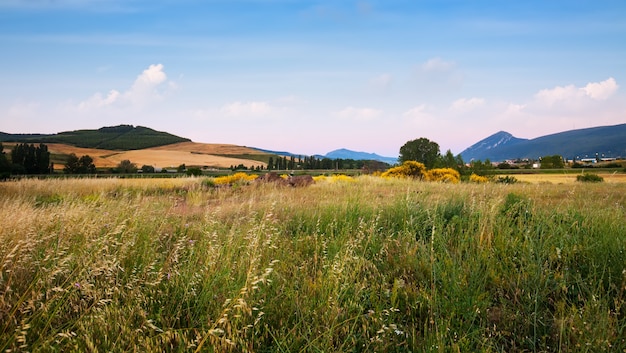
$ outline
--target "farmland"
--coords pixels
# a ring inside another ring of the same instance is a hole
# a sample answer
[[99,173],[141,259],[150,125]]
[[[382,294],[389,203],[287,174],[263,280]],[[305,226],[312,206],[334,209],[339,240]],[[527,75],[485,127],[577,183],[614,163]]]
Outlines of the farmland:
[[[123,160],[129,160],[138,166],[147,165],[162,168],[174,168],[182,164],[190,166],[206,166],[218,168],[227,168],[233,165],[243,164],[249,167],[264,166],[264,162],[270,155],[253,149],[240,146],[225,144],[211,144],[188,142],[183,142],[156,147],[136,150],[113,150],[77,147],[65,144],[49,143],[48,148],[52,155],[62,157],[73,153],[78,156],[89,155],[97,168],[102,169],[114,168]],[[55,161],[55,170],[59,171],[64,168],[64,158]],[[9,150],[15,143],[4,143]]]
[[362,176],[322,178],[306,189],[256,183],[216,187],[210,178],[134,179],[25,179],[0,183],[0,271],[0,350],[5,351],[200,351],[306,352],[399,351],[623,351],[626,347],[626,221],[626,183],[613,181],[591,184],[555,180],[510,184],[452,184]]

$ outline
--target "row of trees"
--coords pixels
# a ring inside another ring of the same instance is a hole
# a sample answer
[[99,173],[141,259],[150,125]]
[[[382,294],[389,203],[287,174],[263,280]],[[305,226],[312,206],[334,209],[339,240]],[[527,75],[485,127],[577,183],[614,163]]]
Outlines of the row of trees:
[[43,144],[38,145],[22,143],[14,146],[11,151],[10,162],[7,155],[4,151],[4,147],[0,142],[0,174],[3,179],[12,174],[47,174],[52,172],[54,167],[50,160],[50,153],[47,145]]
[[388,164],[383,162],[370,160],[336,159],[331,159],[326,157],[320,158],[313,156],[300,156],[296,158],[293,156],[277,156],[276,159],[270,156],[267,167],[267,170],[293,170],[297,169],[306,170],[357,169],[381,170],[387,168]]

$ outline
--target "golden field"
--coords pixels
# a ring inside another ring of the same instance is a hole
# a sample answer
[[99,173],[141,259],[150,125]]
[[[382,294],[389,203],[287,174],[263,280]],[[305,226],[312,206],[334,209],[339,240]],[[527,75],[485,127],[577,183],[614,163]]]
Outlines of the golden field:
[[[246,147],[227,144],[212,144],[189,142],[185,142],[140,150],[118,151],[99,149],[83,148],[62,144],[47,144],[49,151],[53,154],[75,154],[79,157],[86,155],[92,157],[97,168],[114,168],[123,160],[129,160],[138,166],[149,165],[160,168],[176,167],[182,164],[189,166],[203,166],[225,168],[235,165],[243,164],[248,167],[265,166],[265,163],[256,160],[228,157],[223,155],[261,155],[265,153]],[[54,169],[63,170],[63,165],[57,164]],[[13,144],[7,143],[6,147],[11,148]]]
[[[530,183],[569,184],[577,183],[576,177],[582,174],[582,170],[581,173],[555,174],[549,174],[545,173],[537,174],[512,174],[507,176],[514,177],[521,182]],[[605,183],[626,183],[626,174],[620,173],[611,173],[607,172],[603,173],[595,173],[592,171],[585,171],[587,172],[597,174],[603,178]]]

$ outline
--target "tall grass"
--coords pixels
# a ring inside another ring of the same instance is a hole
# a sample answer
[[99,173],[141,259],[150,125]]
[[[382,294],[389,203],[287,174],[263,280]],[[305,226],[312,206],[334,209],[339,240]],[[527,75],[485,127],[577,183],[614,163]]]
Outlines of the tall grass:
[[625,184],[557,185],[446,184],[359,176],[356,180],[321,180],[308,188],[290,188],[265,183],[216,188],[200,178],[157,180],[24,180],[0,184],[0,339],[1,351],[120,351],[221,352],[484,351],[488,352],[513,351],[622,351],[626,349]]

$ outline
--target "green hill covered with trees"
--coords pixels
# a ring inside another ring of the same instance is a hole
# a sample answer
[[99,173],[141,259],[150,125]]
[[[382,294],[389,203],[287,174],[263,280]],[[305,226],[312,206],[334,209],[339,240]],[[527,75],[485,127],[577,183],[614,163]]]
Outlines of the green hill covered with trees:
[[79,130],[47,135],[43,134],[14,134],[0,133],[0,142],[45,143],[56,143],[67,144],[79,147],[115,150],[135,150],[166,145],[175,143],[191,141],[190,139],[180,137],[164,132],[160,132],[146,127],[127,125],[118,125],[120,126],[106,127],[95,130]]

